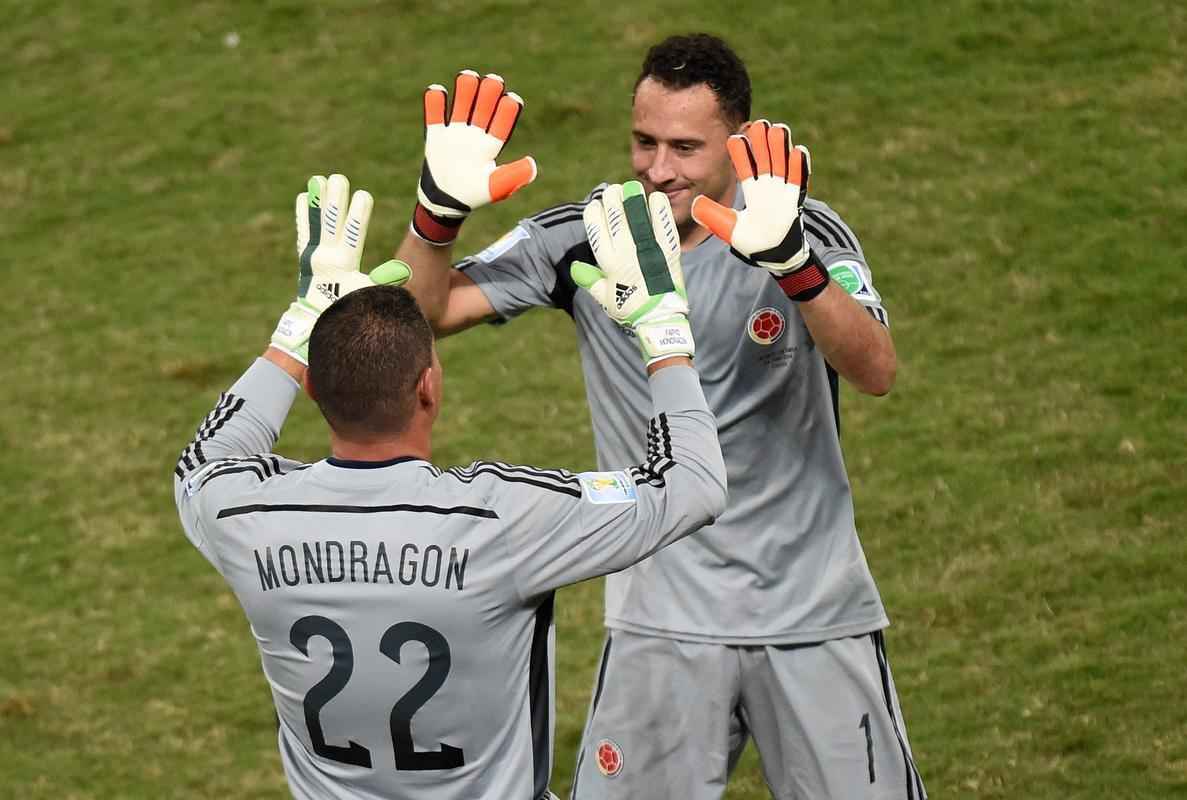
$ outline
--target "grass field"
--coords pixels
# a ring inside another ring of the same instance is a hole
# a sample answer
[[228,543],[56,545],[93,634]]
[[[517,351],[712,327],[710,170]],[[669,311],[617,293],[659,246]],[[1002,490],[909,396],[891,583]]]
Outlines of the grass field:
[[[730,3],[726,4],[571,2],[550,11],[533,2],[49,2],[0,1],[0,270],[8,357],[0,384],[0,597],[0,798],[284,798],[269,696],[247,626],[229,591],[181,534],[170,496],[171,467],[202,414],[264,345],[292,290],[291,200],[311,172],[342,171],[377,196],[368,263],[379,263],[403,234],[420,164],[420,90],[466,66],[502,73],[528,103],[508,156],[535,155],[542,169],[536,185],[468,222],[462,243],[475,250],[535,209],[581,196],[599,180],[626,178],[629,90],[645,46],[664,34],[704,28],[727,36],[751,65],[757,115],[787,120],[814,154],[814,193],[842,212],[860,235],[891,314],[900,363],[897,388],[883,400],[843,392],[844,444],[865,548],[894,622],[887,641],[919,765],[934,798],[1187,798],[1187,370],[1187,145],[1187,10],[1177,2]],[[484,456],[589,469],[594,455],[568,318],[545,312],[443,343],[448,395],[435,460],[446,465]],[[555,792],[567,792],[601,636],[600,585],[591,582],[558,596],[559,682]],[[326,439],[311,402],[300,400],[278,448],[294,458],[321,458]],[[730,784],[730,800],[767,797],[753,753]]]

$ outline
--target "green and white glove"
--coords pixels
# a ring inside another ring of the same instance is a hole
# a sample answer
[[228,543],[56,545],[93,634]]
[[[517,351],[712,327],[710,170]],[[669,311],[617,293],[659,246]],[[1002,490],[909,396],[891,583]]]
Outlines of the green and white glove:
[[655,191],[647,200],[641,182],[631,181],[606,187],[601,197],[587,204],[583,217],[588,238],[599,267],[575,261],[570,270],[573,280],[593,297],[613,320],[634,331],[647,364],[672,356],[693,356],[695,347],[688,320],[689,311],[680,261],[680,242],[667,195]]
[[360,272],[360,264],[374,202],[371,194],[363,189],[351,195],[349,182],[344,175],[335,174],[326,179],[323,175],[309,178],[307,191],[297,195],[295,208],[299,265],[297,298],[281,318],[271,338],[271,344],[304,364],[308,365],[308,342],[314,326],[321,313],[340,297],[358,289],[378,284],[403,285],[411,276],[411,269],[402,261],[391,260],[375,268],[369,275]]

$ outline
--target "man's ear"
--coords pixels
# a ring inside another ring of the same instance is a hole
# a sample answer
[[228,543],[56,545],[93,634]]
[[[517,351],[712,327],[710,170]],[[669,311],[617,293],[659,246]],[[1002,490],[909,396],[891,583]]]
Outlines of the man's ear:
[[416,390],[418,405],[423,409],[427,410],[434,409],[440,396],[438,383],[440,379],[439,373],[430,366],[424,369],[417,380]]
[[306,369],[302,377],[302,386],[310,398],[316,402],[316,397],[309,370]]

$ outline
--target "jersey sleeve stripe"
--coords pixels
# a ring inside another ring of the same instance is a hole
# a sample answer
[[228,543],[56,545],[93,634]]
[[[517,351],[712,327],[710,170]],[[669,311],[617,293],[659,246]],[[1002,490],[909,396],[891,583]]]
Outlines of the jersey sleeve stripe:
[[635,478],[636,485],[647,484],[658,488],[667,485],[663,475],[677,463],[672,458],[670,432],[666,414],[662,413],[649,421],[647,437],[648,447],[647,459],[643,464],[630,468],[627,472]]
[[175,474],[182,478],[196,470],[198,466],[206,464],[207,460],[201,446],[202,442],[210,439],[244,406],[244,399],[229,393],[223,393],[214,408],[205,418],[197,430],[194,438],[182,451],[175,469]]

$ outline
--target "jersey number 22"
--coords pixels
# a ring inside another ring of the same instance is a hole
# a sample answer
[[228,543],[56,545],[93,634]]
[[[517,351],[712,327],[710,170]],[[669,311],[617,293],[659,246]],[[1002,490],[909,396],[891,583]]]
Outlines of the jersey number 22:
[[[418,641],[428,649],[429,666],[419,681],[395,703],[390,715],[390,726],[397,770],[439,770],[459,767],[465,764],[463,749],[441,743],[439,751],[418,751],[414,749],[411,731],[411,718],[438,690],[446,680],[452,663],[448,643],[440,632],[419,622],[403,621],[388,628],[381,637],[379,649],[382,654],[399,664],[401,647],[409,641]],[[314,635],[326,639],[332,646],[332,665],[328,674],[308,691],[303,700],[304,714],[314,751],[320,756],[339,762],[367,768],[372,768],[371,752],[365,747],[349,739],[347,747],[327,744],[320,720],[320,710],[347,685],[353,670],[354,658],[352,645],[345,630],[337,623],[325,617],[312,615],[299,619],[290,629],[290,642],[308,658],[308,643]]]

